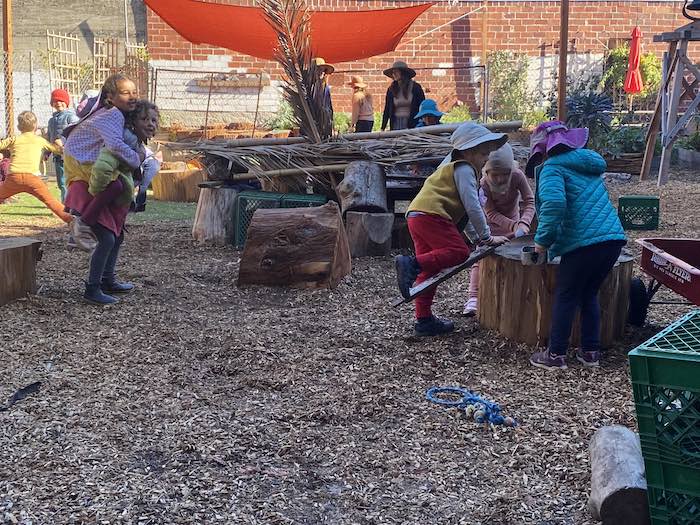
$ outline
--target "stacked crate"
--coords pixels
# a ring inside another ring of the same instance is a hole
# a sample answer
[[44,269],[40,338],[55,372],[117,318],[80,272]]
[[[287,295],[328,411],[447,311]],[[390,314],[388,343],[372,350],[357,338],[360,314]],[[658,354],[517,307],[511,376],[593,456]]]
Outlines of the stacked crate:
[[642,450],[645,463],[651,521],[653,525],[683,525],[700,522],[700,310],[695,310],[676,321],[658,334],[629,353],[630,368]]

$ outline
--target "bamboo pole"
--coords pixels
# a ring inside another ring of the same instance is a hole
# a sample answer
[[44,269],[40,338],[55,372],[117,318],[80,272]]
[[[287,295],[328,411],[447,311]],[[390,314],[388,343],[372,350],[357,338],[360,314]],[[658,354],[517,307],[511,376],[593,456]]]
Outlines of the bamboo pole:
[[251,173],[237,174],[231,177],[231,180],[236,181],[241,181],[262,178],[269,178],[289,176],[307,175],[321,173],[330,173],[343,172],[347,167],[349,163],[345,163],[341,164],[334,164],[322,166],[316,166],[305,168],[292,168]]
[[4,73],[5,95],[5,110],[6,132],[6,136],[13,136],[15,127],[14,106],[13,77],[13,31],[12,8],[12,0],[3,0],[3,48],[5,55]]
[[566,100],[568,49],[569,1],[570,0],[560,0],[560,36],[559,47],[558,92],[558,120],[566,122]]

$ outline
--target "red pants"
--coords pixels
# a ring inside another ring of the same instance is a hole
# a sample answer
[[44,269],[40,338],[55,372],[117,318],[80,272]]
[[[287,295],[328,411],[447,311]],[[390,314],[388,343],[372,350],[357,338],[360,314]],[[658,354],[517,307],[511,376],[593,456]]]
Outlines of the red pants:
[[[426,214],[408,217],[407,221],[409,230],[415,247],[416,257],[422,271],[414,283],[419,284],[442,270],[459,264],[468,258],[470,250],[462,236],[453,222],[439,216]],[[415,299],[416,315],[418,319],[432,316],[431,307],[435,293],[435,289]]]

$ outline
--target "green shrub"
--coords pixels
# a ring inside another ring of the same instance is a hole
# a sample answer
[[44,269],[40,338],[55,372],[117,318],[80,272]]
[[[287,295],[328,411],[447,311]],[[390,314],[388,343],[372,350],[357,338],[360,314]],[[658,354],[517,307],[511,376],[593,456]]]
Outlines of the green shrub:
[[292,107],[286,100],[281,100],[277,113],[273,117],[266,121],[264,123],[265,128],[272,130],[293,129],[296,125],[294,119],[294,115]]
[[469,121],[473,120],[472,114],[471,114],[469,106],[465,105],[458,105],[460,106],[455,106],[450,110],[446,112],[441,118],[441,123],[457,123]]
[[[608,95],[612,94],[615,90],[620,91],[624,89],[624,83],[628,69],[629,63],[629,55],[630,49],[628,44],[624,44],[610,51],[605,63],[605,70],[600,81],[600,86]],[[661,60],[653,53],[649,52],[644,54],[640,58],[640,71],[643,83],[643,91],[639,94],[643,97],[657,92],[661,81]]]
[[566,98],[567,118],[566,124],[572,128],[589,128],[589,143],[591,148],[597,150],[601,148],[604,142],[606,134],[610,131],[612,118],[611,112],[613,108],[611,98],[604,94],[590,91],[576,93]]
[[503,51],[497,51],[489,54],[487,62],[489,76],[490,112],[493,117],[499,120],[520,120],[529,112],[534,109],[536,100],[534,94],[529,90],[527,81],[529,64],[529,59],[526,55]]
[[602,139],[598,151],[599,153],[616,158],[620,157],[623,153],[641,153],[645,150],[646,137],[646,133],[644,128],[637,126],[620,126],[618,127],[612,127],[608,133]]
[[346,113],[342,112],[334,112],[333,117],[333,127],[336,132],[340,134],[346,133],[350,131],[351,116]]

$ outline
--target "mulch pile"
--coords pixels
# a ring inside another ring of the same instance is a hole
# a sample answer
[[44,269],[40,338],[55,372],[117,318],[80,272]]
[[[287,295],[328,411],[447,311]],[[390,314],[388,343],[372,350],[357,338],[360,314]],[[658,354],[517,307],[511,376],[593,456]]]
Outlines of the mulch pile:
[[[561,373],[549,373],[528,366],[529,350],[457,316],[467,295],[466,275],[449,281],[438,293],[437,311],[457,319],[457,332],[442,339],[422,340],[412,337],[411,307],[393,310],[388,304],[397,296],[391,259],[355,259],[352,275],[333,291],[235,287],[240,252],[192,244],[188,223],[167,222],[132,226],[123,249],[120,276],[136,283],[138,289],[115,307],[99,309],[79,301],[88,258],[65,247],[65,230],[53,219],[24,218],[12,224],[0,217],[3,234],[32,236],[44,240],[44,257],[38,266],[40,293],[0,308],[1,404],[20,388],[40,380],[41,387],[0,414],[0,523],[69,523],[434,524],[591,524],[586,508],[589,479],[588,442],[597,427],[614,424],[636,427],[625,353],[682,314],[688,307],[652,307],[646,328],[628,332],[624,341],[606,352],[602,369],[588,370],[574,364]],[[696,236],[700,217],[700,177],[675,174],[662,191],[661,230],[630,235]],[[463,386],[499,403],[520,424],[516,429],[480,426],[454,411],[424,401],[427,388],[440,385]],[[610,183],[613,199],[620,193],[659,193],[654,183]]]

